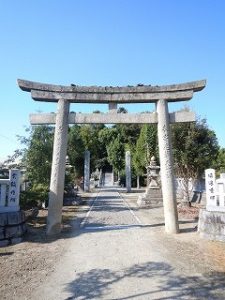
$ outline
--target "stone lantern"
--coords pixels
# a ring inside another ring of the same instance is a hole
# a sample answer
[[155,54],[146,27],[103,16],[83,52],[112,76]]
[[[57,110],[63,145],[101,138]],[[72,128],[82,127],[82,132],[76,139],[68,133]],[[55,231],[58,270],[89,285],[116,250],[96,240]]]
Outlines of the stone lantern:
[[148,166],[147,167],[149,179],[149,188],[160,187],[160,178],[159,174],[160,168],[161,167],[157,166],[155,157],[153,156],[152,156],[150,161],[150,165]]
[[159,170],[160,172],[160,168],[161,167],[157,166],[156,160],[154,156],[152,156],[150,162],[149,166],[147,166],[148,181],[149,183],[144,194],[145,195],[139,196],[137,203],[139,207],[157,207],[162,206],[162,195],[160,179]]

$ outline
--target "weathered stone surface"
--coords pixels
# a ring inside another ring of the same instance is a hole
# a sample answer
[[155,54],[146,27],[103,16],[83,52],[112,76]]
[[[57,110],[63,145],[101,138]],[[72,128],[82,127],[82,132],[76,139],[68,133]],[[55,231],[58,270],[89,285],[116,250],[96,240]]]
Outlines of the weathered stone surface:
[[154,188],[149,188],[143,196],[139,196],[137,203],[138,206],[142,208],[151,208],[162,207],[163,205],[163,201],[162,192],[161,188],[153,187]]
[[108,106],[110,115],[111,114],[114,113],[112,114],[117,113],[117,103],[113,102],[115,103],[109,103]]
[[9,185],[8,199],[8,203],[7,205],[9,209],[12,209],[12,211],[18,211],[20,210],[19,203],[20,187],[20,183],[21,171],[18,169],[11,169],[9,173],[10,184]]
[[11,212],[1,213],[0,216],[1,225],[0,226],[0,240],[2,240],[0,244],[0,246],[6,246],[11,243],[11,239],[15,237],[15,238],[20,237],[26,232],[27,228],[26,224],[25,223],[25,213],[24,211],[21,211],[17,212]]
[[89,192],[90,190],[90,151],[86,150],[84,156],[84,190],[85,192]]
[[183,91],[187,90],[200,91],[204,88],[206,84],[206,80],[194,81],[180,84],[176,84],[160,86],[143,85],[131,86],[116,87],[106,86],[103,87],[99,86],[84,86],[74,85],[68,86],[48,84],[19,79],[17,81],[20,88],[25,91],[30,92],[33,90],[51,91],[56,92],[68,92],[91,93],[133,93],[160,92]]
[[179,233],[178,220],[177,205],[176,200],[175,181],[173,169],[172,149],[171,142],[169,122],[168,107],[168,102],[161,100],[157,101],[158,123],[158,134],[159,150],[161,173],[161,180],[163,197],[163,201],[165,221],[165,229],[167,233]]
[[4,239],[6,240],[0,240],[0,247],[5,247],[9,245],[10,244],[10,240]]
[[5,228],[1,226],[0,229],[0,240],[5,238]]
[[126,151],[125,163],[126,165],[125,164],[126,178],[126,188],[127,192],[131,192],[131,156],[130,151]]
[[5,238],[21,237],[25,232],[25,227],[22,225],[15,225],[17,226],[6,227],[5,230]]
[[24,211],[21,211],[17,212],[13,212],[7,213],[7,224],[10,225],[14,225],[23,223],[25,220],[25,215]]
[[6,202],[6,197],[7,185],[9,184],[9,180],[0,179],[0,212],[5,208]]
[[120,93],[116,94],[112,93],[70,93],[48,92],[43,91],[32,90],[31,95],[34,100],[39,101],[56,102],[60,99],[64,99],[73,103],[113,103],[111,102],[120,103],[146,103],[155,102],[160,99],[166,100],[170,102],[183,101],[190,100],[193,96],[193,91],[191,90],[175,92],[148,93]]
[[201,209],[199,214],[198,231],[201,237],[211,240],[216,240],[225,242],[225,213],[223,212],[208,211],[205,209]]
[[20,243],[24,240],[23,239],[22,237],[18,237],[16,238],[12,238],[11,240],[11,244],[14,244],[12,245]]
[[0,213],[0,226],[2,226],[6,225],[8,220],[7,213]]
[[[90,123],[99,124],[114,124],[118,123],[123,124],[137,123],[142,124],[156,124],[158,121],[158,116],[156,112],[151,113],[128,113],[124,114],[118,113],[94,113],[90,114],[78,113],[69,113],[69,119],[68,123],[71,124],[92,124]],[[42,113],[38,114],[30,114],[30,120],[31,124],[35,125],[48,124],[55,124],[56,120],[56,114],[52,113],[46,114],[48,113]],[[194,112],[181,111],[175,112],[169,114],[170,123],[181,122],[194,122],[196,118]]]
[[61,231],[62,207],[63,203],[64,185],[65,172],[66,160],[67,144],[68,134],[68,121],[69,107],[69,103],[61,99],[58,102],[58,111],[56,121],[55,133],[54,137],[53,156],[52,166],[50,187],[49,198],[48,215],[47,222],[47,235],[53,235],[57,234]]

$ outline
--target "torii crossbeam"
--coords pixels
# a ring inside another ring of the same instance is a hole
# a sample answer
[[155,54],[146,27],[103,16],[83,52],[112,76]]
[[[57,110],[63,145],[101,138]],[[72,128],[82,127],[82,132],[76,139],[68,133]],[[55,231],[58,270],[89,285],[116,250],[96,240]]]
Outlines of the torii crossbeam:
[[[61,232],[61,225],[63,197],[65,169],[67,145],[68,124],[107,123],[142,123],[158,123],[158,134],[162,187],[165,223],[165,229],[167,233],[179,233],[176,201],[172,155],[169,124],[176,122],[191,122],[195,121],[195,115],[193,112],[181,111],[173,113],[168,113],[168,102],[186,101],[191,99],[194,93],[202,90],[206,84],[206,80],[196,81],[186,83],[161,86],[141,85],[136,86],[116,87],[79,86],[75,85],[67,86],[47,84],[18,79],[18,85],[24,91],[30,92],[33,99],[37,101],[54,102],[58,102],[58,110],[56,114],[32,114],[30,117],[31,124],[35,125],[40,124],[55,124],[55,130],[53,156],[50,188],[47,233],[49,235],[53,235]],[[107,103],[109,106],[109,113],[91,114],[69,113],[69,103]],[[117,103],[123,104],[128,103],[156,103],[156,111],[152,113],[128,114],[121,114],[117,113]]]

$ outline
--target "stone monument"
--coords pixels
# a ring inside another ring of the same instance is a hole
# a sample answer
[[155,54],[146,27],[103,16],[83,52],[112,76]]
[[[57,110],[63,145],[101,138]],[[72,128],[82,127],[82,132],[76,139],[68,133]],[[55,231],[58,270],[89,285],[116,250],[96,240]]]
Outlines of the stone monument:
[[126,170],[126,190],[127,192],[131,192],[131,158],[130,151],[126,151],[125,161],[126,163],[125,172]]
[[20,190],[20,170],[16,169],[11,169],[13,170],[9,170],[9,179],[0,179],[0,247],[3,247],[12,244],[18,243],[22,241],[22,235],[25,233],[26,229],[25,219],[25,215],[24,211],[20,210],[19,202]]
[[212,240],[217,240],[225,242],[225,173],[220,174],[220,178],[216,179],[215,173],[215,169],[206,169],[205,172],[206,199],[206,209],[201,209],[199,214],[198,231],[201,237]]
[[86,150],[85,149],[84,160],[84,190],[85,192],[89,192],[90,190],[90,151]]
[[150,161],[150,165],[147,168],[148,179],[149,183],[144,194],[145,195],[139,196],[137,203],[139,207],[150,207],[148,208],[155,207],[159,207],[163,206],[163,202],[161,186],[161,185],[159,172],[161,167],[157,166],[155,157],[153,156]]

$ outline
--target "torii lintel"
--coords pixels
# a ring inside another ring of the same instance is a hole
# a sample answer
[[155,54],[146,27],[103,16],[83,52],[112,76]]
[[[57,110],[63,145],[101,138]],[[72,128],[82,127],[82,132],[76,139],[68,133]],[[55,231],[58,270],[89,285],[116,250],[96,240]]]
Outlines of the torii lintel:
[[74,85],[68,86],[47,84],[18,79],[18,85],[23,90],[31,93],[33,99],[39,101],[56,102],[60,99],[68,100],[69,102],[76,103],[143,103],[156,102],[161,99],[167,100],[168,102],[185,101],[189,100],[193,97],[193,93],[200,91],[206,86],[206,80],[194,81],[186,83],[160,86],[142,85],[133,86],[115,87],[107,86],[103,87],[95,86],[80,86]]

